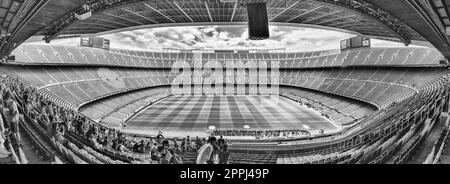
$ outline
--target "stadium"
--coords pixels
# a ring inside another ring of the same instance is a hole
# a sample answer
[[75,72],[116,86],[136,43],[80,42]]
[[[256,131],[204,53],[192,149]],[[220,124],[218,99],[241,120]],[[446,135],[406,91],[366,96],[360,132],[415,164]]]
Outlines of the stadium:
[[[0,164],[163,164],[170,163],[199,164],[204,146],[213,144],[212,137],[217,137],[217,144],[208,156],[207,163],[228,164],[450,164],[449,132],[450,70],[450,33],[449,8],[444,0],[422,1],[416,0],[137,0],[1,0],[0,5],[0,57],[0,93],[2,97],[0,112]],[[269,38],[268,24],[329,30],[351,34],[356,36],[336,42],[341,48],[309,51],[288,51],[281,49],[189,49],[167,48],[159,50],[112,48],[113,42],[101,36],[142,29],[152,29],[182,26],[249,26],[249,39],[262,40]],[[399,43],[401,47],[372,47],[370,42],[374,39]],[[67,38],[78,39],[80,46],[51,44]],[[29,43],[28,38],[41,37],[47,44]]]

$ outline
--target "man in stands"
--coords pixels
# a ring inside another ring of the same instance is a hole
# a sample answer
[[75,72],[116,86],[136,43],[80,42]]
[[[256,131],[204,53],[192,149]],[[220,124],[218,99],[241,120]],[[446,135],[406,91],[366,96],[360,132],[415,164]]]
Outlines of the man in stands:
[[170,149],[169,152],[172,156],[170,162],[169,160],[169,164],[181,164],[183,163],[181,157],[176,153],[175,152],[173,149]]
[[47,113],[48,117],[50,121],[46,123],[47,129],[47,134],[50,136],[52,136],[53,132],[52,131],[53,125],[56,120],[55,119],[55,113],[53,107],[53,106],[49,100],[46,105],[46,109],[45,109]]
[[[3,121],[3,117],[1,111],[0,112],[0,158],[5,158],[9,156],[10,152],[5,148],[4,144],[6,141],[6,130]],[[2,110],[2,101],[0,98],[0,110]]]
[[174,144],[174,148],[176,149],[180,148],[179,147],[178,143],[176,139],[173,139]]
[[55,140],[62,143],[64,140],[64,135],[65,131],[64,127],[62,127],[58,126],[57,129],[55,136]]
[[167,150],[162,150],[161,153],[160,160],[160,164],[169,164],[170,162],[170,160],[172,156]]
[[187,136],[186,141],[186,149],[187,151],[191,150],[192,147],[191,146],[192,140],[191,142],[190,136]]
[[184,153],[186,149],[186,138],[183,138],[181,142],[181,152]]
[[86,133],[86,137],[90,138],[90,137],[94,136],[95,138],[97,134],[97,130],[95,126],[91,126],[87,132]]
[[196,163],[199,164],[206,164],[211,161],[212,157],[212,154],[214,150],[214,146],[216,143],[216,138],[214,137],[210,137],[208,140],[207,144],[203,145],[198,151],[198,155]]
[[148,141],[145,146],[144,151],[145,154],[150,154],[151,152],[151,147],[152,149],[151,143],[152,142]]
[[139,145],[139,149],[138,152],[141,153],[145,153],[145,147],[146,145],[144,140],[141,140]]
[[62,115],[63,114],[59,113],[63,111],[60,111],[58,107],[57,106],[54,110],[55,114],[54,116],[54,120],[51,125],[51,128],[52,136],[56,135],[56,134],[58,130],[58,126],[62,121]]
[[22,98],[24,113],[28,114],[30,105],[29,100],[28,90],[25,90],[23,93]]
[[162,131],[159,131],[157,136],[156,137],[157,142],[160,143],[161,143],[162,140],[164,140],[164,136],[162,135]]
[[72,112],[66,111],[65,112],[64,118],[65,117],[64,125],[67,131],[72,131],[72,130],[71,126],[72,128],[73,117]]
[[199,148],[203,146],[202,140],[198,138],[200,137],[197,136],[195,142],[197,149],[201,149]]
[[228,146],[226,140],[220,147],[218,152],[218,156],[219,164],[226,164],[228,163],[228,159],[229,155],[227,148]]
[[4,98],[5,100],[6,98],[6,107],[8,108],[6,113],[5,114],[7,117],[7,121],[9,122],[12,133],[14,134],[15,138],[19,144],[20,146],[21,144],[20,143],[19,124],[20,119],[19,121],[20,116],[17,105],[16,101],[14,100],[12,94],[9,92],[11,91],[6,91]]
[[221,147],[222,147],[225,142],[225,139],[224,141],[222,134],[218,140],[218,146]]
[[159,155],[157,143],[154,143],[150,150],[150,152],[152,160],[156,160],[155,161],[157,160],[159,156],[158,153]]
[[118,151],[123,152],[128,152],[128,149],[124,146],[123,142],[118,142],[117,149]]
[[40,101],[38,106],[40,107],[40,113],[37,109],[33,111],[32,111],[35,116],[36,120],[43,126],[47,127],[47,122],[50,122],[49,117],[46,110],[46,103],[42,101]]
[[81,134],[85,136],[87,138],[90,138],[88,137],[87,137],[87,133],[90,129],[91,125],[87,122],[85,118],[81,118]]
[[162,145],[164,148],[168,148],[169,146],[169,141],[166,139],[165,138],[162,142]]
[[134,152],[138,153],[140,148],[140,144],[136,143],[134,143],[132,147],[133,152]]

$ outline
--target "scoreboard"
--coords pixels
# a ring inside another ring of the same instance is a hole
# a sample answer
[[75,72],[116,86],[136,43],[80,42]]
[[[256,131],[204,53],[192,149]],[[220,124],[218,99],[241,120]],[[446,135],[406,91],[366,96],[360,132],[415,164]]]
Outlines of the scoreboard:
[[358,37],[353,37],[349,39],[343,40],[340,43],[341,50],[346,50],[356,48],[366,47],[370,47],[371,45],[370,39],[365,37],[357,36]]
[[340,42],[340,46],[341,50],[346,50],[351,48],[351,43],[349,39],[345,39],[347,40],[343,40]]
[[99,37],[81,37],[80,45],[84,47],[88,47],[99,48],[109,50],[110,48],[110,40]]

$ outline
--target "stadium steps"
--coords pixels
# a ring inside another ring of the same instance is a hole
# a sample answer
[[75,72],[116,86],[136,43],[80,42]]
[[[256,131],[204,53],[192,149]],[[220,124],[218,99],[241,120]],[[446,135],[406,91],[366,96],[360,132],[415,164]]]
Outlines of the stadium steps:
[[429,135],[425,138],[411,158],[407,163],[410,164],[422,164],[426,159],[428,155],[431,151],[436,141],[440,136],[444,125],[443,123],[436,123],[436,124],[431,131]]
[[439,163],[442,164],[450,164],[450,147],[449,143],[450,139],[450,136],[448,136],[446,141],[447,142],[440,158],[440,159]]
[[230,153],[229,163],[232,164],[276,164],[277,162],[277,157],[276,155],[266,154],[252,154],[234,153]]
[[27,164],[51,164],[51,161],[48,159],[46,159],[40,155],[36,149],[34,147],[32,142],[28,136],[24,136],[23,132],[22,134],[20,134],[21,139],[22,149],[23,152],[27,161],[28,161]]
[[197,152],[187,152],[182,155],[183,160],[183,164],[195,164],[196,162],[197,156]]
[[13,160],[12,162],[11,157],[7,157],[5,158],[0,158],[0,164],[13,164]]
[[[116,164],[131,163],[132,161],[136,161],[136,158],[134,158],[130,156],[125,153],[116,152],[108,149],[98,149],[89,145],[92,145],[86,140],[72,132],[66,132],[65,137],[70,142],[77,146],[81,149],[87,150],[89,155],[93,156],[104,163],[112,164]],[[142,160],[137,160],[140,161]]]
[[[22,144],[26,156],[30,155],[29,161],[38,161],[40,157],[40,161],[51,163],[53,159],[55,159],[63,163],[68,163],[68,161],[64,158],[62,156],[53,145],[50,144],[50,138],[46,135],[46,131],[36,122],[27,116],[26,115],[20,125],[21,134]],[[23,143],[28,143],[24,141],[28,141],[29,145],[28,147]],[[38,156],[31,154],[34,152],[40,156]]]
[[28,115],[24,113],[23,106],[23,102],[16,97],[16,99],[19,104],[19,112],[24,115],[22,120],[19,125],[20,135],[22,147],[18,148],[20,149],[18,154],[25,159],[27,159],[26,162],[30,164],[51,164],[53,160],[60,163],[67,163],[67,160],[60,155],[55,147],[50,144],[50,140],[42,126]]

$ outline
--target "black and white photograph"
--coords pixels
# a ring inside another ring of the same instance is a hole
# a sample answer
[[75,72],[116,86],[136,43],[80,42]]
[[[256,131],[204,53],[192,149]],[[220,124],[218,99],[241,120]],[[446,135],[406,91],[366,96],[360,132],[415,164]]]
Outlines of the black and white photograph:
[[315,164],[336,165],[376,164],[427,165],[450,164],[450,62],[450,0],[0,0],[0,167],[17,164],[50,165],[76,165],[80,164],[133,165],[140,165],[144,168],[177,168],[172,177],[188,183],[201,179],[201,183],[213,183],[218,180],[237,179],[242,183],[259,183],[269,177],[271,182],[281,174],[270,167],[286,164],[285,170],[295,166]]

